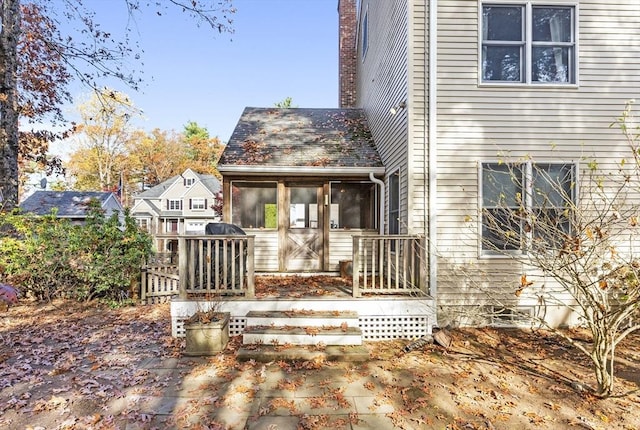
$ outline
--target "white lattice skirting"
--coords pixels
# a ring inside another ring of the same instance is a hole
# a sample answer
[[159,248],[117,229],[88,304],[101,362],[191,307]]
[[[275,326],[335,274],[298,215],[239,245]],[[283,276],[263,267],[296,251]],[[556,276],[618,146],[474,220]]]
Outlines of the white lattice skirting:
[[[230,336],[241,335],[246,325],[246,314],[250,311],[279,311],[302,310],[327,311],[357,311],[359,316],[359,325],[363,334],[363,340],[370,341],[378,341],[396,339],[414,339],[430,334],[435,320],[435,314],[433,300],[428,298],[367,298],[347,300],[330,299],[268,300],[254,300],[240,299],[227,301],[217,304],[220,311],[230,312],[231,316],[229,326]],[[211,303],[204,302],[184,301],[176,300],[171,302],[171,313],[172,333],[173,337],[185,337],[184,321],[199,309],[208,308]]]

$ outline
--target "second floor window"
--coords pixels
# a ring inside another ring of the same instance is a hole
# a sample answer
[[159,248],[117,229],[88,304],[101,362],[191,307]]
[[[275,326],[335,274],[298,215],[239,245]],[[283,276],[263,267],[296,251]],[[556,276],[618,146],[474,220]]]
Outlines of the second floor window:
[[190,209],[195,210],[205,210],[206,208],[206,203],[207,205],[206,199],[202,198],[194,198],[190,200]]
[[575,8],[571,6],[551,6],[528,2],[521,4],[498,4],[484,3],[482,9],[482,82],[569,84],[576,83],[576,26]]
[[167,209],[172,211],[181,210],[182,208],[182,201],[179,199],[169,199],[167,202]]
[[146,218],[140,218],[136,220],[136,221],[141,230],[148,232],[149,232],[149,220]]

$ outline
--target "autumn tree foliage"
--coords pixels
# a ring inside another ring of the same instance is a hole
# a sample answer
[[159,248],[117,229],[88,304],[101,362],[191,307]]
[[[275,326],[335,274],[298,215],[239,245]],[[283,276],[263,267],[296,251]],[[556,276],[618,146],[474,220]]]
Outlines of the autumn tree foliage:
[[[492,316],[539,325],[552,330],[588,357],[592,364],[596,381],[595,394],[604,398],[614,394],[616,347],[630,334],[640,329],[640,194],[640,129],[634,121],[630,104],[616,123],[623,133],[628,151],[626,157],[615,164],[595,157],[582,159],[579,173],[570,164],[537,163],[529,157],[514,160],[507,156],[489,169],[483,169],[483,198],[481,246],[485,251],[505,258],[518,264],[492,264],[491,280],[503,276],[502,287],[486,284],[489,274],[478,267],[459,267],[455,269],[466,272],[467,283],[480,290],[486,299],[496,306],[488,307],[501,314]],[[590,341],[581,341],[549,324],[546,312],[552,308],[565,310],[566,315],[574,315],[591,333]],[[523,311],[523,303],[536,303],[540,310],[535,316]]]
[[72,157],[69,164],[71,171],[79,183],[77,189],[115,190],[119,183],[122,160],[126,153],[126,145],[134,130],[132,123],[141,114],[127,95],[105,87],[102,90],[94,92],[88,99],[79,105],[78,109],[81,119],[77,126],[77,138],[80,148]]
[[[21,115],[37,122],[49,122],[53,116],[61,120],[59,107],[68,96],[65,85],[74,79],[95,90],[102,88],[106,79],[115,79],[134,89],[138,88],[143,81],[139,73],[129,60],[141,61],[142,53],[135,41],[135,28],[128,28],[116,35],[100,25],[98,16],[84,5],[83,0],[68,0],[60,2],[41,0],[28,1],[14,0],[3,0],[0,4],[0,111],[0,183],[1,207],[6,210],[16,206],[18,199],[19,171],[19,157],[27,161],[35,161],[57,167],[55,160],[47,160],[44,156],[49,141],[60,136],[40,131],[27,136],[19,143],[19,120]],[[133,16],[139,13],[151,13],[162,15],[167,9],[176,7],[194,19],[197,24],[204,24],[219,32],[231,31],[231,16],[235,12],[230,0],[172,0],[168,2],[148,2],[141,0],[120,0],[124,11]],[[74,28],[70,34],[61,34],[58,30],[60,22],[71,23],[67,28]]]

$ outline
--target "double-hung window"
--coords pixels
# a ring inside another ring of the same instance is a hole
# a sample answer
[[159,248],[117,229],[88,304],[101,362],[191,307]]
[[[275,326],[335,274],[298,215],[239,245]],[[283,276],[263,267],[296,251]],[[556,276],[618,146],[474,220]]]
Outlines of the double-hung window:
[[205,210],[206,208],[207,202],[205,198],[194,198],[190,200],[190,209],[195,210]]
[[576,165],[569,163],[528,163],[515,164],[497,163],[482,163],[481,181],[482,227],[481,248],[484,253],[525,250],[534,247],[550,251],[557,250],[564,246],[571,233],[571,221],[575,206],[576,194]]
[[171,211],[175,211],[182,210],[182,200],[180,199],[168,199],[167,204],[167,209]]
[[576,84],[577,69],[576,22],[576,10],[575,6],[557,5],[546,5],[535,2],[524,2],[520,4],[505,4],[484,2],[482,6],[482,82],[489,83],[562,84]]

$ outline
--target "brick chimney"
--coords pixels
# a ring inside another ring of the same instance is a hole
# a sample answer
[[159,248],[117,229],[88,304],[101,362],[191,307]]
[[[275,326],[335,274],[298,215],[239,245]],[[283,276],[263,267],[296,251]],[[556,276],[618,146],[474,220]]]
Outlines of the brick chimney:
[[340,107],[345,108],[354,107],[356,103],[356,75],[357,57],[356,34],[357,27],[356,6],[356,0],[338,0],[339,28],[339,99]]

